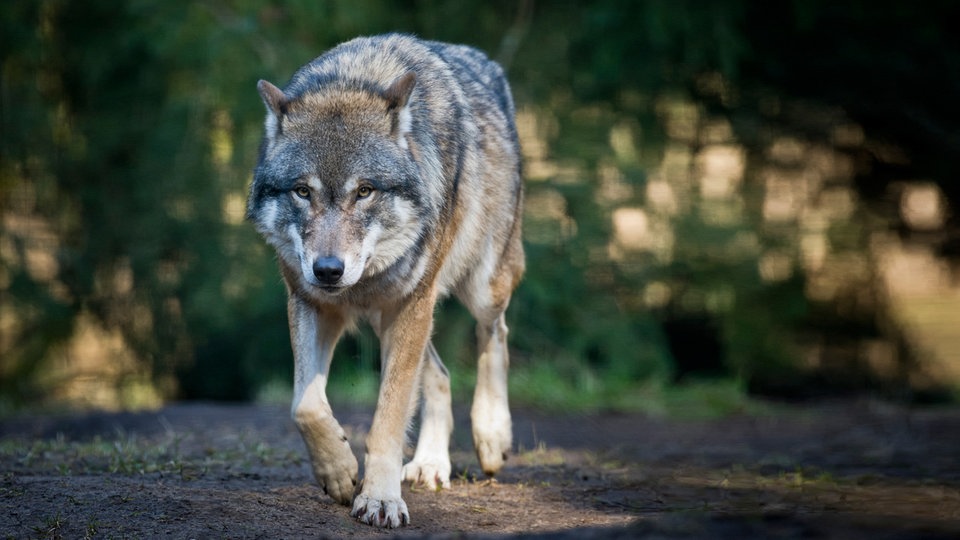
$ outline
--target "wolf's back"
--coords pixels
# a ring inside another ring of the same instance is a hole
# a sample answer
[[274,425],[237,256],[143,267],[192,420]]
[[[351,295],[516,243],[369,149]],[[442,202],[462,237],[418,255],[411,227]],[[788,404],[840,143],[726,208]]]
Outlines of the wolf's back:
[[492,122],[507,133],[516,145],[515,108],[508,82],[501,67],[480,50],[468,46],[423,40],[404,34],[387,34],[378,36],[357,38],[339,45],[297,70],[284,90],[287,95],[297,97],[324,89],[363,89],[380,93],[406,72],[411,71],[417,75],[413,115],[415,122],[419,117],[427,130],[457,129],[462,121],[478,120],[487,123]]
[[[501,68],[481,51],[469,46],[422,40],[405,34],[387,34],[378,36],[357,38],[339,45],[300,68],[293,76],[284,90],[288,96],[297,97],[331,84],[338,86],[367,88],[371,90],[384,89],[406,71],[412,71],[418,75],[418,84],[425,84],[429,87],[441,82],[452,82],[443,74],[444,70],[472,96],[485,97],[511,118],[515,111],[508,84]],[[434,89],[441,94],[444,89]]]

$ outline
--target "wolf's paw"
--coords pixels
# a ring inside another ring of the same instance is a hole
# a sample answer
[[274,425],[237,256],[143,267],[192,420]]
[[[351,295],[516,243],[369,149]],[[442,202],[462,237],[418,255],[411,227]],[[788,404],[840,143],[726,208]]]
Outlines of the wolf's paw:
[[341,504],[349,505],[353,497],[358,477],[358,462],[350,447],[348,438],[342,428],[332,416],[323,416],[310,411],[305,412],[298,408],[294,419],[307,447],[313,472],[317,483],[328,495]]
[[492,476],[500,470],[507,459],[510,446],[510,442],[508,438],[506,441],[494,439],[484,439],[475,443],[478,457],[481,467],[485,474]]
[[415,459],[404,466],[402,471],[403,479],[411,482],[415,485],[422,485],[431,490],[444,489],[450,489],[450,476],[452,468],[449,459],[419,460]]
[[482,470],[488,475],[492,476],[500,470],[506,460],[511,447],[512,436],[510,418],[508,413],[496,416],[495,420],[482,423],[475,423],[473,432],[475,448]]
[[512,425],[509,409],[504,401],[485,398],[482,394],[475,399],[471,413],[473,439],[476,451],[482,470],[488,475],[492,476],[501,469],[511,448],[512,442]]
[[400,498],[376,498],[360,493],[354,500],[351,515],[364,523],[380,527],[391,528],[397,528],[410,523],[409,513],[405,502]]
[[313,460],[313,469],[316,480],[325,493],[339,503],[345,505],[350,505],[356,490],[358,474],[358,463],[354,455],[349,451],[349,447],[344,446],[340,452],[329,453]]
[[346,505],[350,504],[356,489],[357,479],[356,462],[354,461],[352,473],[347,469],[342,469],[326,471],[315,471],[315,477],[323,491],[340,504]]

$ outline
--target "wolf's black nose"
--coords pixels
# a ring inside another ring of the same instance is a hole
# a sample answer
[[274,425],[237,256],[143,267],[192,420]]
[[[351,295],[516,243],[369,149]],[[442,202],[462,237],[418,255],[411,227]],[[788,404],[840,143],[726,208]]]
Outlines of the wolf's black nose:
[[332,285],[337,283],[343,275],[344,271],[344,262],[340,259],[336,257],[321,257],[316,259],[313,265],[313,272],[322,285]]

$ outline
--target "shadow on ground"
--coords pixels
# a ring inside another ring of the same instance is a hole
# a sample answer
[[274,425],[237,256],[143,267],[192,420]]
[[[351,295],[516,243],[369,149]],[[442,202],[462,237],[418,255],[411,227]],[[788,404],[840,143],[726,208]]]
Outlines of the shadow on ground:
[[[173,404],[155,412],[17,416],[0,421],[0,536],[18,538],[90,538],[171,536],[181,538],[276,538],[479,537],[503,535],[543,538],[750,538],[960,538],[960,408],[913,409],[870,401],[845,401],[809,406],[771,407],[762,414],[738,415],[716,420],[685,421],[624,414],[555,415],[519,410],[514,417],[515,452],[502,474],[493,482],[482,476],[470,447],[468,420],[459,412],[453,451],[453,489],[440,493],[404,486],[413,524],[399,531],[381,531],[357,523],[314,486],[302,443],[284,407],[193,403]],[[372,414],[368,409],[337,407],[358,456]]]

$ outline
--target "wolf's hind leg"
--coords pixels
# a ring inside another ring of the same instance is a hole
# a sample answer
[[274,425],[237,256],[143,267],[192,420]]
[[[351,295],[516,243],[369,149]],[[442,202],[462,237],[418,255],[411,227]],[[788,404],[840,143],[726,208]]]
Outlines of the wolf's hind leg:
[[476,387],[471,412],[471,418],[474,442],[479,461],[484,472],[492,476],[501,469],[512,444],[512,428],[508,400],[507,374],[509,362],[507,343],[508,330],[502,312],[490,323],[478,322],[477,329],[479,356]]
[[431,490],[450,487],[451,465],[449,455],[449,442],[453,424],[449,375],[432,343],[429,343],[424,354],[421,382],[423,396],[420,431],[414,458],[403,467],[403,479],[416,484],[422,484]]

